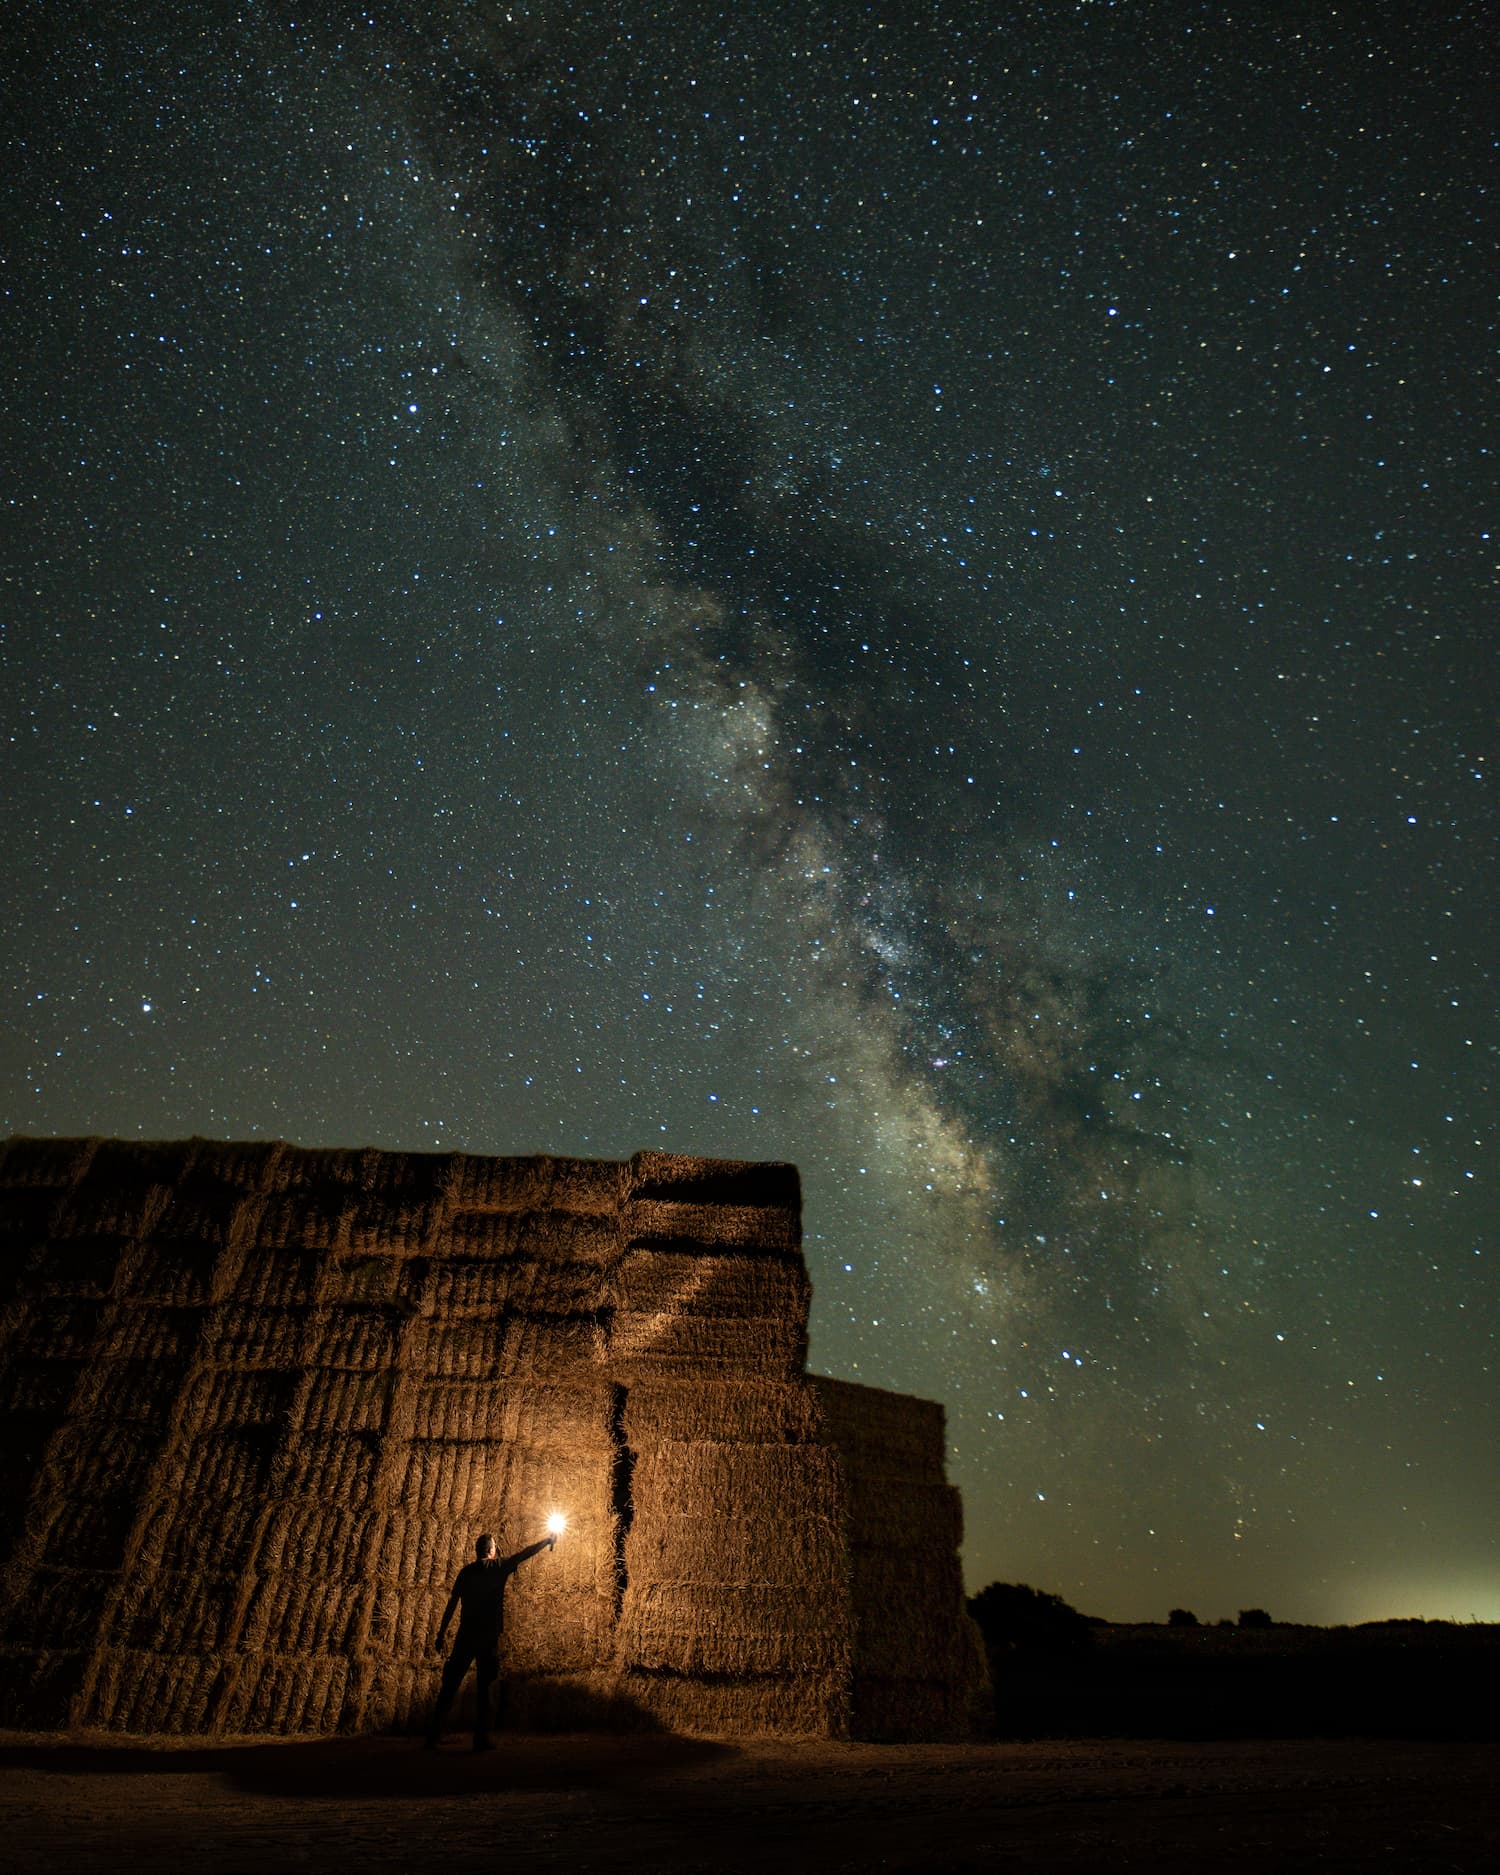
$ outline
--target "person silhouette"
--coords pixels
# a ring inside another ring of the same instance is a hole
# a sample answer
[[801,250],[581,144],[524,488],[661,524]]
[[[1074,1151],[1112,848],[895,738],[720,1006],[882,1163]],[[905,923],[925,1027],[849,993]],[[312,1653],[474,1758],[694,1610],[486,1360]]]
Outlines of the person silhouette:
[[491,1692],[498,1675],[506,1582],[518,1567],[544,1549],[555,1549],[557,1535],[551,1534],[505,1558],[498,1558],[495,1537],[484,1533],[475,1540],[475,1560],[462,1567],[454,1581],[434,1645],[436,1654],[443,1654],[447,1631],[455,1610],[461,1611],[453,1648],[446,1661],[425,1741],[427,1748],[437,1748],[447,1714],[471,1663],[475,1667],[476,1691],[473,1749],[477,1752],[494,1749],[490,1734]]

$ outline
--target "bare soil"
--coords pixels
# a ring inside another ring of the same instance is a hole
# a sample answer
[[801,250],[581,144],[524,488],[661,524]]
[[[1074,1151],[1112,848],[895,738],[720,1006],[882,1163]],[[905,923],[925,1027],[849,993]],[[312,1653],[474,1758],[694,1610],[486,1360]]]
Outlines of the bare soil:
[[404,1739],[179,1741],[0,1733],[0,1870],[127,1871],[202,1867],[226,1875],[272,1870],[365,1871],[398,1868],[492,1871],[524,1861],[530,1870],[1079,1871],[1396,1871],[1494,1875],[1500,1864],[1495,1744],[1367,1739],[1023,1741],[951,1747],[719,1742],[660,1736],[506,1736],[492,1755],[473,1755],[457,1736],[433,1754]]

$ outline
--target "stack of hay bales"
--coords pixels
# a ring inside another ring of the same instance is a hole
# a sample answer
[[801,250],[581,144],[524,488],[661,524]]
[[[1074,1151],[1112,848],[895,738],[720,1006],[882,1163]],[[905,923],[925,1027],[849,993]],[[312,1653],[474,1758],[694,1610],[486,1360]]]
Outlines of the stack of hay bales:
[[[803,1374],[808,1299],[795,1168],[641,1154],[627,1164],[191,1143],[13,1140],[0,1159],[0,1723],[200,1732],[306,1732],[410,1726],[424,1715],[436,1683],[431,1644],[450,1582],[483,1529],[507,1552],[535,1540],[553,1510],[569,1519],[565,1538],[514,1576],[507,1599],[508,1720],[521,1725],[657,1724],[698,1732],[840,1735],[948,1722],[940,1661],[969,1673],[957,1579],[954,1504],[942,1482],[941,1412],[861,1388],[825,1395]],[[928,1650],[922,1672],[860,1615],[860,1596],[891,1593],[929,1515],[944,1588],[912,1646]],[[894,1486],[906,1510],[877,1518],[866,1487]]]

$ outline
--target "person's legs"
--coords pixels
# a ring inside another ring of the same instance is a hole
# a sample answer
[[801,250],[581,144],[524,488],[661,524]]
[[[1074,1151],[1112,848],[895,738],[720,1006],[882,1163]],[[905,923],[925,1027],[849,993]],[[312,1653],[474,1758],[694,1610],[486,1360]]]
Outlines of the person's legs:
[[475,1750],[488,1749],[491,1744],[490,1734],[492,1690],[499,1671],[498,1652],[480,1650],[475,1657],[476,1691],[474,1746]]
[[445,1718],[455,1699],[469,1665],[475,1658],[473,1647],[457,1640],[444,1666],[436,1703],[428,1726],[427,1741],[428,1745],[436,1745],[441,1735]]

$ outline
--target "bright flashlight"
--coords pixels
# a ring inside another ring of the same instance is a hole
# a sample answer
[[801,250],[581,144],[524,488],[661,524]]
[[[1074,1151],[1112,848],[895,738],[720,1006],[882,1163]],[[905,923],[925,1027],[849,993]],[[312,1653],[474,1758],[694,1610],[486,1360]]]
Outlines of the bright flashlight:
[[558,1513],[554,1513],[547,1518],[546,1528],[549,1534],[556,1536],[562,1533],[566,1526],[566,1520],[564,1516]]

